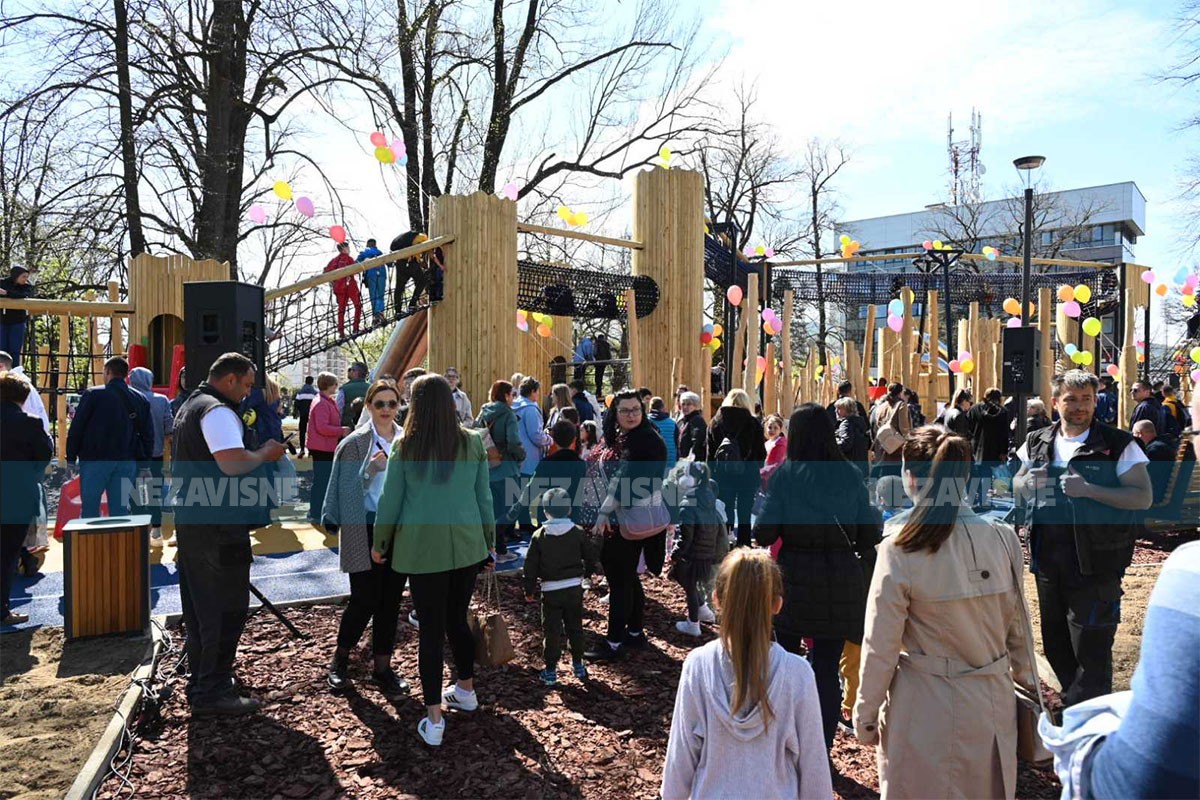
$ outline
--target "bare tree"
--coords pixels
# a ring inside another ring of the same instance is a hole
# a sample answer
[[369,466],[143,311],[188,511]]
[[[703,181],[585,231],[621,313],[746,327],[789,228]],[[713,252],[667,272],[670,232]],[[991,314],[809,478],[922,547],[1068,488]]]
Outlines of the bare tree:
[[801,176],[808,212],[808,224],[805,237],[811,257],[819,262],[815,265],[817,326],[816,340],[820,365],[828,366],[828,341],[830,333],[827,316],[824,267],[819,261],[827,255],[824,246],[826,233],[832,238],[836,227],[839,210],[836,200],[836,187],[833,181],[851,159],[849,149],[840,140],[828,141],[814,138],[807,141],[801,167]]

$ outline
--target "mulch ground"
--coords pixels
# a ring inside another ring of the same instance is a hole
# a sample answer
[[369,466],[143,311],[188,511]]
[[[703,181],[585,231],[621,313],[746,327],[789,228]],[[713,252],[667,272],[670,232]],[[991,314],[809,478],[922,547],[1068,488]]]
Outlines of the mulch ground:
[[[237,720],[192,720],[178,690],[163,705],[161,720],[143,730],[130,759],[125,781],[109,778],[99,797],[321,798],[352,797],[653,798],[657,796],[680,665],[695,642],[673,631],[683,611],[683,595],[675,584],[645,576],[648,632],[652,646],[610,666],[594,666],[586,686],[575,679],[564,656],[558,688],[545,688],[535,677],[542,664],[537,606],[524,603],[517,581],[500,581],[517,658],[503,668],[481,668],[476,676],[481,708],[472,714],[450,712],[443,746],[435,751],[422,744],[414,729],[424,712],[419,695],[416,630],[403,623],[394,666],[412,685],[412,696],[390,701],[369,683],[365,649],[351,661],[355,689],[343,696],[330,695],[323,683],[341,609],[335,605],[290,609],[287,615],[313,638],[297,642],[269,615],[256,614],[247,626],[239,656],[239,679],[267,704],[260,715]],[[840,731],[833,755],[835,792],[842,798],[878,797],[874,752]],[[1018,797],[1057,798],[1060,789],[1052,773],[1020,768]],[[602,631],[606,608],[588,593],[585,625],[593,632]],[[755,796],[750,775],[746,797]],[[715,635],[707,625],[703,642]]]

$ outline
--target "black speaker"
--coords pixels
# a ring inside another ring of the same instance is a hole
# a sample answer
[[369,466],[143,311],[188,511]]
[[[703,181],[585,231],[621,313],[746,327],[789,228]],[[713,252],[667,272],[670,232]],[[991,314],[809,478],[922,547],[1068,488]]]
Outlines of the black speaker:
[[185,363],[190,387],[205,379],[212,364],[220,356],[229,352],[238,352],[250,358],[256,366],[255,386],[265,386],[265,361],[266,347],[264,325],[265,294],[262,286],[231,281],[184,282]]
[[1007,395],[1035,395],[1038,390],[1038,376],[1040,369],[1040,331],[1034,327],[1004,328],[1002,341],[1003,359],[1003,376],[1002,391]]

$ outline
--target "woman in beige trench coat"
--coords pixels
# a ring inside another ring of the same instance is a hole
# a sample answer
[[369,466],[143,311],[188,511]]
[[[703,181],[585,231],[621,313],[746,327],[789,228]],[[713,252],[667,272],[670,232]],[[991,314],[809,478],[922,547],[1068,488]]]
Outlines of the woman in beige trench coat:
[[967,441],[933,426],[920,429],[904,445],[904,479],[915,509],[892,519],[879,553],[869,593],[861,665],[861,683],[854,716],[856,734],[863,743],[876,744],[880,786],[883,798],[1014,798],[1016,782],[1016,718],[1013,680],[1031,690],[1036,680],[1022,617],[1024,600],[1020,584],[1014,580],[1013,560],[1021,559],[1020,543],[1011,527],[976,516],[963,500],[972,457]]

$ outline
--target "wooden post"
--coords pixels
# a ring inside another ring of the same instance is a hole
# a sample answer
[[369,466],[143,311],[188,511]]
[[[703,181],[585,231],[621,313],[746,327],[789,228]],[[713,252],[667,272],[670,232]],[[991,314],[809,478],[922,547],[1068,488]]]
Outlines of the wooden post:
[[1138,336],[1136,329],[1132,322],[1134,313],[1134,306],[1138,290],[1134,288],[1126,288],[1125,309],[1127,322],[1125,333],[1125,341],[1120,353],[1118,385],[1118,426],[1127,429],[1135,406],[1130,395],[1130,388],[1139,378],[1136,343]]
[[910,288],[905,287],[900,290],[900,297],[903,304],[903,326],[899,335],[901,346],[901,382],[906,386],[912,386],[912,381],[915,375],[912,369],[912,362],[908,355],[914,352],[914,344],[916,335],[912,307],[915,296]]
[[[121,317],[115,314],[110,317],[110,348],[112,356],[125,355],[126,351],[124,344],[124,340]],[[108,281],[108,297],[110,302],[119,302],[119,287],[117,281]]]
[[[1081,329],[1082,342],[1080,346],[1081,351],[1095,355],[1096,337],[1083,333]],[[1094,360],[1089,366],[1077,365],[1079,369],[1084,369],[1095,375],[1099,375],[1100,365],[1098,361]]]
[[[651,169],[635,175],[632,218],[634,237],[643,247],[632,251],[632,274],[652,276],[658,286],[661,300],[655,310],[641,321],[641,329],[648,341],[664,346],[693,345],[703,324],[704,304],[704,181],[700,172],[683,169]],[[638,382],[666,398],[674,389],[670,376],[671,361],[665,352],[647,353],[639,367]],[[696,387],[709,376],[699,374],[700,359],[684,359],[679,382]],[[752,301],[758,298],[751,292]]]
[[970,384],[973,388],[975,396],[979,398],[988,387],[981,384],[983,379],[979,371],[980,364],[978,350],[983,350],[980,336],[979,313],[979,305],[977,301],[969,302],[966,332],[966,337],[959,340],[958,347],[960,351],[965,350],[969,351],[975,364],[975,368],[973,372],[968,378]]
[[940,356],[939,345],[939,319],[938,292],[934,290],[929,290],[926,295],[925,306],[924,310],[926,323],[925,329],[928,336],[924,352],[929,354],[929,362],[924,371],[928,371],[932,376],[927,389],[933,396],[935,404],[950,400],[940,395],[938,377],[939,369],[938,365]]
[[1064,346],[1070,342],[1070,328],[1072,321],[1063,310],[1064,303],[1058,303],[1056,307],[1055,322],[1055,334],[1062,352],[1058,362],[1059,372],[1064,372],[1074,368],[1074,364],[1066,354]]
[[1047,406],[1047,410],[1051,412],[1052,382],[1054,371],[1054,365],[1051,361],[1052,355],[1051,334],[1052,336],[1051,322],[1053,311],[1053,299],[1052,290],[1047,287],[1038,289],[1038,306],[1037,325],[1040,335],[1040,361],[1041,369],[1038,378],[1039,396]]
[[759,290],[758,278],[757,274],[749,274],[747,278],[748,286],[744,303],[744,310],[746,325],[746,354],[743,378],[743,388],[754,399],[757,395],[756,389],[757,385],[756,377],[757,361],[761,329],[759,319],[758,294]]
[[790,335],[794,312],[794,290],[786,289],[784,295],[784,305],[783,328],[781,335],[782,380],[780,388],[780,413],[789,418],[792,410],[790,405],[794,392],[792,345]]
[[427,336],[430,371],[441,373],[450,365],[462,369],[463,389],[479,405],[486,398],[492,381],[513,372],[518,345],[515,311],[517,307],[517,249],[516,204],[496,196],[479,192],[467,196],[445,195],[432,199],[430,237],[448,234],[456,237],[454,243],[445,248],[444,299],[429,308]]
[[[969,349],[969,324],[968,320],[961,319],[957,321],[956,347],[960,351]],[[970,377],[960,370],[955,376],[955,391],[969,387]],[[957,359],[958,353],[949,354],[951,359]],[[975,398],[979,400],[978,393]]]
[[773,342],[767,344],[766,352],[767,366],[764,376],[764,383],[763,406],[764,414],[778,413],[776,383],[777,368],[775,357],[775,346]]
[[53,394],[50,390],[51,388],[49,379],[52,369],[48,345],[44,344],[38,347],[38,355],[36,365],[36,374],[44,409],[49,409],[52,403]]
[[59,316],[58,370],[55,383],[56,393],[56,448],[60,467],[66,465],[66,447],[68,423],[67,416],[67,399],[65,390],[68,385],[69,356],[71,345],[69,321],[69,316]]
[[[866,324],[862,355],[862,365],[863,375],[862,382],[864,386],[871,384],[870,375],[873,359],[873,351],[875,332],[876,306],[870,303],[867,308]],[[864,399],[859,397],[860,403]]]
[[635,290],[631,288],[625,291],[625,300],[627,315],[627,328],[628,350],[630,363],[629,378],[629,384],[633,387],[639,387],[644,384],[644,379],[647,371],[642,358],[642,352],[640,346],[639,329],[640,323],[636,315]]
[[737,387],[737,371],[742,368],[742,363],[745,352],[745,340],[747,327],[749,302],[747,298],[743,298],[742,304],[739,308],[737,329],[734,333],[733,350],[733,358],[730,363],[729,386],[733,388]]

